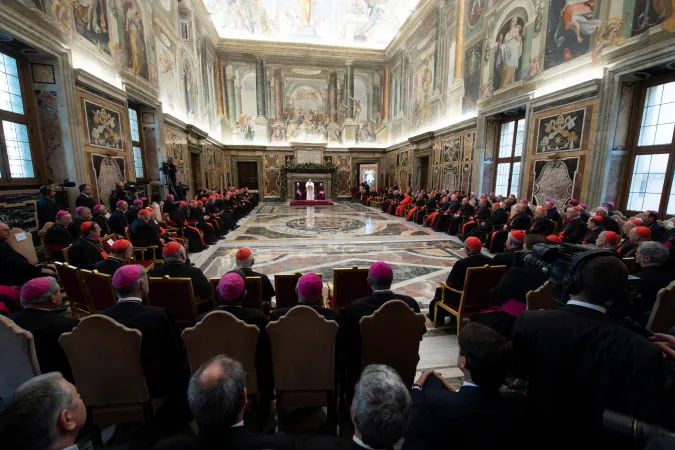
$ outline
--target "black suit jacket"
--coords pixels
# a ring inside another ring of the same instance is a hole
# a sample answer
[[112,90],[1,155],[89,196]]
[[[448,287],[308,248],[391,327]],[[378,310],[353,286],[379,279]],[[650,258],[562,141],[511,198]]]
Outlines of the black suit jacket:
[[536,234],[548,235],[553,232],[553,225],[551,221],[548,217],[540,217],[535,220],[531,228],[526,232]]
[[197,267],[192,267],[180,262],[162,264],[152,269],[149,275],[152,277],[161,277],[168,275],[173,278],[181,277],[186,278],[191,278],[194,294],[204,300],[211,300],[211,293],[209,280],[205,277],[204,273]]
[[365,450],[365,448],[355,443],[353,438],[338,438],[330,436],[316,436],[308,438],[304,441],[301,447],[302,450]]
[[651,229],[651,240],[658,242],[659,242],[666,230],[664,226],[658,222],[654,222],[654,223],[647,227]]
[[[74,240],[72,236],[65,227],[55,222],[47,231],[45,235],[45,245],[52,245],[61,246],[62,248],[66,248],[74,242]],[[54,254],[56,260],[63,262],[64,260],[63,253],[60,251],[56,251]]]
[[108,220],[105,216],[97,213],[93,216],[93,220],[98,224],[101,229],[101,236],[104,236],[110,233],[110,228]]
[[529,230],[531,223],[531,219],[527,212],[523,211],[514,215],[509,222],[509,228],[516,230]]
[[104,260],[104,259],[101,253],[103,249],[97,246],[98,242],[92,242],[80,236],[75,241],[70,247],[69,254],[70,264],[78,268],[83,269],[91,270],[96,263]]
[[93,269],[97,270],[99,273],[111,275],[112,276],[116,270],[123,266],[124,264],[122,261],[113,257],[109,257],[106,259],[98,262],[94,264]]
[[522,303],[526,303],[526,296],[529,291],[535,290],[542,285],[548,280],[548,276],[537,269],[533,269],[520,267],[510,267],[506,272],[502,280],[490,292],[491,300],[494,304],[499,305],[510,299],[516,300]]
[[261,277],[263,301],[270,301],[275,295],[275,290],[268,276],[264,274],[253,271],[251,268],[240,269],[246,274],[247,277]]
[[561,222],[561,218],[560,214],[557,209],[557,208],[554,207],[547,212],[547,217],[551,220],[557,222]]
[[31,279],[43,276],[40,268],[31,264],[24,256],[17,252],[6,242],[0,242],[0,285],[9,286],[19,286]]
[[459,260],[455,262],[447,279],[446,282],[449,286],[459,290],[463,290],[466,274],[466,270],[471,267],[481,267],[485,265],[498,265],[493,262],[493,258],[479,254],[475,254]]
[[81,192],[76,199],[76,207],[86,207],[92,210],[96,204],[96,203],[93,198],[90,197],[82,193]]
[[58,341],[61,334],[72,331],[78,324],[77,320],[66,316],[63,311],[50,311],[38,309],[24,308],[11,317],[17,325],[33,334],[36,353],[41,373],[60,372],[69,382],[74,382],[72,372],[66,355]]
[[604,218],[602,226],[608,231],[612,231],[620,235],[621,234],[619,228],[618,223],[612,218],[609,216],[604,217]]
[[[305,306],[309,306],[326,319],[329,320],[334,320],[339,322],[340,314],[336,311],[332,309],[326,308],[321,307],[316,305],[303,305]],[[293,307],[287,307],[278,309],[271,313],[270,318],[270,322],[279,320],[279,319],[287,314]]]
[[71,235],[74,238],[72,239],[76,239],[81,235],[81,231],[80,227],[84,222],[84,220],[79,217],[75,216],[70,224],[68,225],[67,230]]
[[[521,378],[529,377],[528,402],[532,420],[530,427],[539,439],[545,439],[549,448],[578,448],[580,435],[584,437],[584,448],[602,448],[597,442],[601,433],[603,409],[609,409],[655,424],[663,423],[665,368],[661,351],[646,339],[621,326],[601,312],[586,307],[569,304],[558,309],[543,311],[526,311],[519,315],[511,335],[515,353],[514,374]],[[569,432],[572,425],[576,432]]]
[[185,349],[178,330],[168,312],[163,308],[145,305],[134,301],[117,302],[115,305],[101,313],[110,317],[126,327],[138,330],[142,333],[141,350],[141,359],[146,371],[146,376],[151,396],[155,397],[186,388],[189,377],[189,368]]
[[138,210],[134,207],[130,206],[128,210],[125,213],[125,214],[128,224],[133,224],[138,218]]
[[242,427],[237,427],[233,428],[227,428],[213,433],[202,431],[196,436],[179,436],[161,441],[153,447],[153,450],[294,450],[295,446],[293,437],[282,433],[274,435],[261,435],[255,434]]
[[566,242],[576,244],[582,241],[587,230],[587,225],[580,218],[576,218],[566,223],[563,229],[563,234],[562,238],[563,242]]
[[505,209],[499,208],[494,212],[486,222],[487,227],[492,227],[503,226],[507,221],[507,213]]
[[583,244],[592,244],[594,245],[597,239],[601,233],[605,231],[604,227],[600,226],[594,230],[591,230],[587,228],[587,230],[583,238],[580,243]]
[[484,221],[490,218],[491,212],[490,207],[486,206],[484,207],[479,207],[477,210],[475,215],[475,219],[479,221]]
[[111,215],[109,222],[109,226],[111,231],[121,236],[125,236],[125,229],[128,225],[128,221],[125,213],[118,209],[116,209]]
[[659,290],[668,286],[671,282],[675,280],[675,271],[667,264],[663,266],[652,266],[643,268],[640,272],[633,274],[637,277],[641,279],[639,287],[642,300],[642,307],[645,312],[652,310]]
[[133,222],[130,229],[130,233],[133,245],[140,247],[156,246],[161,249],[162,245],[159,235],[156,229],[140,218]]
[[444,450],[450,448],[466,450],[507,449],[525,449],[524,441],[527,436],[526,404],[524,396],[513,394],[503,394],[498,391],[488,391],[478,387],[464,386],[456,392],[438,389],[412,389],[412,410],[410,427],[402,450]]
[[504,252],[496,254],[492,260],[491,265],[496,266],[503,265],[507,267],[507,269],[514,265],[514,259],[516,252],[522,251],[519,249],[511,249]]
[[48,222],[54,222],[57,214],[61,209],[65,209],[54,201],[46,197],[42,197],[36,201],[36,207],[38,215],[38,229],[40,229]]

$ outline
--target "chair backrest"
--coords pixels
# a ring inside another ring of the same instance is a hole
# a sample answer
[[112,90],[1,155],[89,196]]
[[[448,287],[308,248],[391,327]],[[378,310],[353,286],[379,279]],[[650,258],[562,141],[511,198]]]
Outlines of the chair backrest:
[[45,253],[45,256],[48,261],[54,259],[55,255],[53,250],[50,246],[46,245],[45,239],[48,229],[55,223],[51,222],[46,222],[40,231],[39,229],[38,235]]
[[83,283],[79,269],[75,266],[71,266],[67,263],[62,263],[57,261],[55,264],[56,270],[67,295],[70,305],[72,314],[76,317],[84,315],[92,314],[95,310],[87,291]]
[[629,273],[633,272],[633,271],[635,267],[636,261],[635,257],[632,257],[628,258],[622,258],[622,260],[629,272]]
[[69,361],[78,390],[86,406],[90,407],[145,402],[150,400],[140,355],[142,335],[140,331],[128,328],[106,316],[96,314],[84,318],[73,331],[62,334],[59,341]]
[[333,268],[333,282],[334,286],[333,299],[333,308],[340,310],[344,310],[352,301],[372,295],[372,290],[367,281],[369,268],[359,268],[355,266],[351,268]]
[[112,244],[109,243],[109,240],[113,242],[117,240],[117,234],[113,233],[101,237],[99,241],[104,250],[107,254],[111,254],[112,252]]
[[663,288],[658,292],[656,301],[653,308],[647,323],[646,328],[655,333],[664,333],[670,328],[675,326],[675,281],[670,283],[667,287]]
[[212,311],[193,327],[187,328],[182,332],[182,337],[186,347],[191,369],[193,373],[203,364],[213,357],[221,354],[225,354],[234,359],[238,360],[243,366],[247,374],[247,390],[249,394],[257,394],[256,353],[258,337],[260,332],[256,326],[247,324],[226,311]]
[[149,305],[161,307],[165,308],[169,313],[177,325],[181,328],[192,326],[197,322],[198,316],[196,300],[194,294],[191,278],[172,278],[167,275],[161,278],[149,277],[149,292],[147,300]]
[[486,265],[482,267],[471,267],[467,269],[463,292],[459,307],[461,312],[472,313],[491,305],[490,292],[501,280],[506,270],[506,266],[492,266]]
[[393,300],[385,303],[372,315],[361,318],[360,325],[362,340],[362,367],[372,364],[385,364],[395,369],[408,387],[413,385],[418,359],[420,343],[425,330],[425,319],[423,314],[414,312],[406,303],[400,300]]
[[62,249],[61,251],[63,255],[64,259],[64,260],[66,263],[70,263],[69,255],[70,247],[72,246],[68,246],[68,247]]
[[275,387],[277,391],[303,391],[334,390],[334,364],[335,342],[339,325],[334,321],[327,320],[313,309],[307,306],[301,305],[295,307],[277,321],[268,324],[267,329],[271,345],[274,370]]
[[550,284],[548,280],[544,284],[535,290],[529,291],[526,295],[527,310],[544,310],[553,309],[558,306],[556,299],[550,294]]
[[91,300],[95,312],[100,312],[114,305],[117,301],[118,297],[112,285],[112,276],[107,274],[102,274],[95,270],[91,271],[85,269],[81,269],[80,272],[83,284]]
[[[245,307],[263,310],[262,283],[261,277],[246,277],[246,288],[247,292],[245,297],[242,302],[242,306]],[[220,278],[210,278],[209,280],[214,308],[218,305],[219,294],[218,293],[218,285]]]
[[[292,274],[278,274],[274,275],[275,289],[276,309],[296,306],[298,303],[298,296],[295,290],[298,281],[303,275],[299,272]],[[322,277],[322,273],[317,273],[318,277]]]
[[[9,232],[10,235],[7,241],[8,245],[17,252],[21,254],[32,264],[38,264],[39,260],[33,243],[33,238],[31,233],[27,233],[19,228],[12,228]],[[26,239],[17,240],[17,235],[22,235]]]
[[31,378],[40,374],[40,368],[37,360],[33,336],[29,331],[23,329],[17,325],[10,319],[0,315],[0,349],[0,361],[2,361],[2,370],[0,370],[0,398],[7,398],[21,384]]

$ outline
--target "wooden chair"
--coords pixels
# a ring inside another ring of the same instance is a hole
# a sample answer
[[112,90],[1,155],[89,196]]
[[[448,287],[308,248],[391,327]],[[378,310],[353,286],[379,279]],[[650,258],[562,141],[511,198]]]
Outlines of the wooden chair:
[[372,290],[367,281],[369,268],[359,268],[355,266],[351,268],[333,268],[333,282],[328,282],[329,295],[331,308],[343,311],[352,301],[372,295]]
[[111,307],[117,302],[118,298],[112,284],[112,276],[100,273],[96,270],[91,271],[81,268],[80,273],[83,284],[91,301],[95,312],[103,311]]
[[332,427],[336,424],[336,397],[334,363],[335,357],[335,341],[339,325],[334,321],[327,320],[310,307],[301,305],[294,308],[279,320],[268,324],[267,329],[271,344],[275,385],[277,397],[276,404],[279,418],[280,428],[283,422],[283,409],[290,407],[314,407],[327,406],[328,420]]
[[182,332],[182,337],[186,347],[191,369],[193,373],[203,364],[213,357],[221,354],[225,354],[241,363],[246,371],[247,377],[246,387],[248,395],[257,395],[257,390],[256,354],[258,337],[260,332],[256,326],[247,324],[226,311],[212,311],[193,327],[187,328]]
[[[295,290],[298,281],[303,275],[299,272],[292,274],[278,274],[274,276],[275,287],[276,309],[296,306],[298,303],[298,296]],[[322,273],[317,273],[318,277],[322,277]]]
[[7,398],[19,385],[35,376],[40,375],[40,368],[37,360],[33,336],[29,331],[23,329],[17,325],[10,319],[0,315],[0,341],[2,344],[0,347],[0,359],[2,362],[2,370],[0,370],[0,398]]
[[553,309],[558,306],[558,302],[550,293],[550,284],[548,279],[544,284],[535,290],[529,291],[526,295],[527,310],[544,310]]
[[[155,258],[155,251],[158,247],[156,245],[150,246],[136,246],[132,241],[129,228],[125,228],[125,239],[132,243],[133,246],[134,260],[136,263],[142,265],[147,268],[152,264],[161,264],[164,262],[163,259],[157,260]],[[148,258],[148,252],[150,253]]]
[[192,278],[183,278],[179,277],[173,278],[167,275],[161,278],[149,277],[149,292],[147,298],[148,305],[162,307],[166,309],[179,327],[182,328],[192,326],[198,321],[198,308],[192,285]]
[[83,319],[73,331],[61,335],[59,342],[69,361],[79,393],[88,411],[88,416],[97,432],[93,433],[94,447],[101,446],[100,425],[109,424],[148,422],[153,414],[153,410],[141,360],[141,331],[130,329],[103,315],[93,315]]
[[423,314],[414,312],[406,303],[400,300],[393,300],[387,302],[372,315],[361,318],[360,325],[362,340],[362,367],[372,364],[385,364],[395,369],[401,377],[406,386],[412,386],[419,359],[419,350],[421,339],[425,331],[425,318]]
[[103,236],[99,239],[99,243],[106,253],[111,254],[112,252],[112,244],[109,242],[111,241],[114,243],[117,239],[117,235],[114,233]]
[[94,313],[95,309],[92,303],[87,290],[83,283],[80,271],[77,267],[71,266],[67,263],[55,262],[56,270],[61,282],[65,289],[66,295],[71,308],[71,312],[75,318],[80,318]]
[[[24,256],[33,265],[40,263],[33,243],[33,238],[31,233],[28,233],[19,228],[12,228],[9,232],[9,237],[7,241],[8,245],[17,252]],[[17,240],[17,236],[23,233],[26,237],[22,241]]]
[[68,246],[68,247],[62,249],[61,251],[64,257],[64,261],[69,264],[70,262],[69,255],[70,247],[72,246]]
[[[246,287],[247,293],[242,302],[242,306],[250,308],[257,309],[262,311],[263,307],[262,286],[261,277],[246,277]],[[212,298],[214,304],[214,308],[218,306],[218,301],[219,297],[218,290],[218,285],[220,278],[209,278],[210,283]]]
[[652,310],[646,326],[646,328],[655,333],[664,333],[670,328],[675,326],[675,281],[670,283],[667,287],[663,288],[658,292],[656,301]]
[[[442,301],[436,302],[434,314],[434,327],[437,327],[438,315],[438,308],[441,308],[453,315],[457,317],[457,334],[461,331],[462,323],[464,318],[469,318],[472,314],[481,310],[491,305],[490,298],[490,290],[498,284],[506,270],[506,266],[492,266],[486,265],[482,267],[471,267],[467,269],[463,290],[457,290],[448,286],[445,282],[441,282],[442,292]],[[459,306],[444,303],[447,290],[453,292],[460,294]]]
[[632,257],[628,258],[622,258],[622,260],[629,272],[630,273],[634,272],[636,261],[635,257]]
[[52,247],[47,245],[45,241],[47,232],[50,227],[55,223],[51,222],[47,222],[38,233],[42,247],[45,253],[45,257],[48,262],[54,261],[55,257],[55,253]]

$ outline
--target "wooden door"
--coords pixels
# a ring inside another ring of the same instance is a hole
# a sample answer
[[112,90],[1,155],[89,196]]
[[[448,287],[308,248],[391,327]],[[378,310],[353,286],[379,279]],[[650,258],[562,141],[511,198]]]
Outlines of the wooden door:
[[239,161],[241,162],[237,162],[238,184],[238,188],[246,187],[250,190],[259,190],[258,179],[257,162]]

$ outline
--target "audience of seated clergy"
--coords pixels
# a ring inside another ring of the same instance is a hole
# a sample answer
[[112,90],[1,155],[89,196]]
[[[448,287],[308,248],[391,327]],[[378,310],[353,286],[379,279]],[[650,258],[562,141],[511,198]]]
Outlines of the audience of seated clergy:
[[619,240],[619,236],[615,232],[609,231],[603,231],[598,237],[595,242],[595,246],[598,248],[603,249],[615,250],[617,246]]
[[423,225],[425,227],[430,227],[434,228],[437,222],[440,218],[439,216],[447,211],[450,206],[449,197],[446,195],[441,198],[439,208],[434,212],[428,215]]
[[203,240],[208,246],[217,243],[218,238],[215,230],[213,226],[205,221],[204,218],[203,206],[200,205],[201,201],[191,200],[189,204],[189,218],[188,222],[190,222],[203,233]]
[[68,316],[63,305],[60,287],[55,278],[51,277],[43,277],[30,280],[22,286],[20,293],[21,304],[23,308],[10,318],[20,327],[32,333],[34,341],[37,359],[42,373],[53,372],[60,372],[68,381],[74,381],[71,369],[66,355],[58,341],[61,334],[72,331],[79,321]]
[[672,417],[664,409],[667,398],[664,390],[666,369],[661,350],[644,338],[605,316],[608,303],[622,298],[628,288],[628,269],[616,255],[602,254],[581,262],[575,269],[579,286],[570,290],[570,299],[565,306],[552,310],[523,312],[518,318],[511,335],[515,353],[514,375],[522,379],[529,378],[527,397],[530,416],[528,427],[534,442],[545,442],[548,449],[603,448],[603,410],[608,409],[657,425]]
[[489,233],[486,242],[487,247],[497,253],[502,251],[508,235],[508,231],[515,230],[521,230],[525,231],[529,229],[531,225],[531,219],[526,210],[528,206],[522,203],[518,203],[513,205],[509,222],[505,225],[502,230],[496,233]]
[[603,218],[603,227],[605,230],[612,231],[619,234],[619,226],[617,222],[609,215],[607,209],[603,207],[599,207],[594,210],[595,211],[595,215],[599,216]]
[[275,290],[267,275],[253,271],[252,267],[254,266],[255,260],[251,249],[247,247],[243,247],[238,249],[235,256],[236,264],[237,268],[241,270],[245,275],[247,277],[260,277],[262,285],[262,296],[264,302],[270,302],[275,295]]
[[528,234],[537,234],[541,235],[546,236],[553,233],[554,229],[552,221],[547,217],[546,212],[546,208],[543,206],[539,206],[534,213],[534,221],[531,227],[527,231]]
[[478,207],[475,213],[472,217],[468,218],[469,219],[459,230],[463,237],[467,235],[474,229],[482,223],[489,219],[491,215],[491,211],[488,199],[482,196],[478,203]]
[[514,230],[509,232],[505,246],[505,251],[501,253],[497,253],[494,257],[491,264],[496,266],[503,265],[508,268],[514,266],[514,261],[515,253],[522,250],[526,237],[526,232],[521,230]]
[[448,234],[454,235],[460,232],[460,228],[461,224],[468,221],[472,218],[475,213],[475,207],[471,203],[469,197],[464,197],[461,202],[460,210],[452,217],[450,221],[450,225],[448,229]]
[[403,210],[409,205],[413,202],[413,197],[409,194],[405,194],[404,198],[399,204],[396,208],[395,213],[396,216],[403,217]]
[[121,267],[129,263],[133,254],[133,246],[127,239],[117,239],[111,246],[111,254],[105,259],[94,264],[93,269],[103,274],[112,275]]
[[368,274],[368,283],[373,291],[372,295],[351,302],[342,315],[338,332],[337,352],[342,364],[346,369],[348,379],[352,382],[356,381],[361,370],[362,358],[362,341],[360,329],[360,320],[365,316],[371,315],[387,302],[393,300],[400,300],[404,302],[416,313],[420,313],[420,307],[416,300],[408,296],[392,292],[391,287],[393,280],[393,271],[390,265],[379,260],[370,266]]
[[467,237],[475,237],[482,241],[491,233],[493,229],[503,227],[506,223],[508,219],[508,215],[501,202],[494,202],[492,206],[492,214],[486,221],[482,222],[467,235]]
[[[467,256],[455,262],[447,279],[446,282],[449,287],[459,290],[463,290],[465,281],[466,271],[469,267],[481,267],[485,265],[494,265],[493,259],[482,254],[482,243],[477,237],[468,237],[464,242],[464,248]],[[430,320],[434,320],[435,303],[442,300],[442,288],[438,287],[436,291],[435,295],[430,304],[428,316]],[[445,304],[458,305],[460,300],[460,295],[452,291],[445,291]],[[439,319],[443,319],[449,313],[439,308]]]
[[519,394],[498,392],[512,364],[512,351],[510,343],[490,328],[475,322],[464,325],[458,337],[459,349],[457,364],[463,375],[463,386],[458,389],[447,382],[439,373],[432,370],[425,371],[412,388],[412,415],[403,450],[438,450],[453,448],[465,450],[502,449],[518,449],[529,448],[526,442],[528,435],[525,397]]
[[151,212],[147,209],[141,209],[138,213],[137,219],[130,225],[130,235],[132,244],[137,247],[145,247],[156,246],[154,258],[160,258],[164,242],[160,237],[156,229],[149,224]]
[[10,235],[10,228],[7,224],[0,222],[0,286],[20,286],[31,279],[46,276],[56,276],[55,271],[49,268],[31,264],[26,258],[11,247],[8,242]]
[[580,244],[585,245],[595,245],[595,243],[600,234],[606,230],[603,226],[604,220],[600,215],[596,215],[588,219],[587,224],[587,229],[586,233],[580,243]]
[[[323,282],[321,277],[315,273],[307,273],[299,279],[295,290],[298,297],[298,305],[302,305],[309,306],[322,316],[328,320],[333,320],[338,321],[339,317],[339,313],[333,309],[321,307],[323,288]],[[288,307],[275,310],[270,316],[270,321],[276,321],[288,313],[294,307]]]
[[451,220],[454,216],[459,210],[461,206],[461,201],[457,194],[451,194],[448,202],[449,206],[438,216],[433,227],[434,230],[437,231],[447,232]]
[[201,366],[190,378],[188,390],[188,403],[199,429],[197,436],[180,436],[167,439],[158,443],[153,450],[223,450],[227,449],[266,450],[295,450],[294,437],[282,434],[270,435],[254,434],[245,427],[244,420],[248,399],[246,388],[246,373],[241,363],[224,355],[217,355]]
[[580,216],[580,209],[576,205],[568,208],[565,215],[566,221],[563,226],[561,235],[562,241],[566,243],[577,244],[583,240],[587,230],[587,226]]
[[91,221],[83,222],[80,228],[81,234],[70,247],[68,252],[70,264],[78,268],[92,270],[94,265],[98,262],[104,260],[108,256],[100,243],[100,228],[96,222]]
[[651,233],[651,239],[658,242],[666,231],[664,226],[658,222],[658,213],[655,211],[646,211],[643,216],[643,221],[645,226],[650,229]]
[[591,216],[591,215],[588,211],[588,206],[585,204],[580,204],[578,206],[580,214],[580,219],[585,223],[587,223]]
[[188,249],[190,253],[195,253],[203,251],[207,247],[202,238],[200,231],[188,224],[189,212],[187,202],[181,201],[178,206],[173,212],[170,217],[171,219],[178,228],[181,228],[184,235],[188,240]]
[[53,251],[55,260],[62,262],[65,260],[61,250],[71,245],[74,241],[74,239],[67,229],[72,220],[71,214],[65,210],[60,210],[56,215],[55,221],[51,227],[47,231],[45,235],[45,244]]
[[113,212],[109,220],[110,231],[120,236],[125,236],[125,231],[129,224],[126,215],[129,206],[127,202],[123,200],[119,200],[116,205],[117,207]]
[[78,434],[85,424],[87,416],[87,410],[75,386],[62,377],[57,371],[43,374],[30,379],[19,386],[0,406],[0,440],[3,448],[29,450],[77,450],[75,443]]
[[675,280],[675,272],[668,264],[670,253],[667,247],[659,242],[647,241],[639,243],[636,253],[636,262],[641,268],[640,272],[633,274],[640,279],[639,289],[642,301],[642,309],[645,315],[645,320],[649,318],[649,313],[653,309],[659,290],[668,286],[671,282]]
[[617,251],[622,258],[626,258],[635,257],[639,243],[651,240],[651,231],[646,226],[637,226],[629,230],[627,239],[622,242],[617,249]]
[[167,275],[173,278],[191,278],[194,295],[204,301],[210,301],[211,297],[210,282],[199,268],[186,264],[187,260],[187,253],[182,245],[178,242],[172,241],[163,246],[162,253],[164,263],[157,266],[151,270],[149,276],[154,277],[162,277]]
[[401,440],[408,428],[411,415],[412,404],[409,388],[405,385],[396,371],[386,365],[369,365],[363,371],[355,387],[355,391],[350,410],[351,421],[354,428],[354,435],[349,439],[344,439],[326,436],[309,438],[303,443],[302,450],[338,450],[391,449]]
[[[216,310],[230,313],[243,322],[257,327],[259,331],[256,355],[256,363],[258,380],[258,387],[263,396],[261,402],[264,406],[268,406],[268,402],[272,399],[274,383],[271,351],[271,347],[266,328],[268,323],[267,317],[260,310],[241,306],[246,294],[246,275],[240,270],[235,270],[222,275],[217,287],[219,305]],[[199,319],[202,320],[206,314],[202,314]]]
[[118,296],[118,301],[115,305],[100,313],[113,319],[126,327],[138,330],[142,333],[141,348],[141,361],[144,367],[149,390],[151,397],[156,398],[171,394],[184,395],[189,374],[189,368],[185,349],[177,327],[167,311],[163,308],[143,304],[143,298],[147,296],[149,290],[148,277],[142,265],[123,265],[113,275],[112,284]]
[[129,225],[133,224],[138,218],[138,213],[143,207],[143,201],[140,199],[135,199],[126,211],[125,214],[127,221]]
[[108,211],[105,205],[101,204],[96,204],[93,209],[93,216],[92,220],[98,224],[101,229],[101,234],[104,236],[110,234],[110,228],[108,220],[106,217]]
[[91,221],[92,213],[90,209],[86,207],[81,206],[76,208],[76,216],[68,226],[68,231],[73,237],[73,239],[77,239],[81,233],[81,226],[84,222]]

